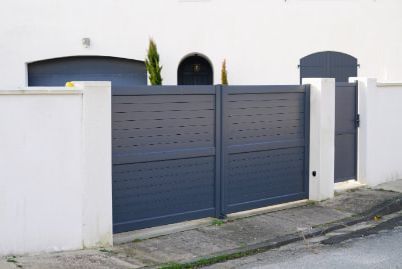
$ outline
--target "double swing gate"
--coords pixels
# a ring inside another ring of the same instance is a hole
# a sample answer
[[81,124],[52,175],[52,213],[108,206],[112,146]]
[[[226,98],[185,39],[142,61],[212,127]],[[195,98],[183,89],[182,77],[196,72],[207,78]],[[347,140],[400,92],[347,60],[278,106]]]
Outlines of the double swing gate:
[[141,86],[128,90],[117,90],[113,92],[112,102],[113,156],[113,220],[115,233],[181,221],[207,217],[222,217],[230,213],[307,198],[308,194],[309,91],[309,86],[289,86]]

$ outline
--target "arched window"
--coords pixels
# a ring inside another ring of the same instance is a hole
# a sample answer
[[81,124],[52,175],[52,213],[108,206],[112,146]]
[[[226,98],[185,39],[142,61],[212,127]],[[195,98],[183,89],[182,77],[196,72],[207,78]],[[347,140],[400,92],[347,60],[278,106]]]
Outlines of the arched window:
[[183,59],[179,65],[178,70],[178,85],[213,85],[213,72],[212,67],[209,61],[205,58],[199,55],[192,55]]
[[300,82],[304,78],[335,78],[337,82],[348,82],[349,77],[357,77],[357,72],[358,64],[356,58],[350,55],[343,53],[332,51],[325,51],[308,55],[300,59]]

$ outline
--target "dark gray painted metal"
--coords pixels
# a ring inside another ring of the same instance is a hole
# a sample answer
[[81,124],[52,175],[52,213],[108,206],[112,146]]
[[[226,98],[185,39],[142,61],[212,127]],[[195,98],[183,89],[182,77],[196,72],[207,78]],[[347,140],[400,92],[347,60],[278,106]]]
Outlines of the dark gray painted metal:
[[216,183],[215,134],[216,122],[216,94],[214,86],[204,87],[177,87],[172,88],[152,87],[147,87],[147,92],[137,88],[130,92],[126,90],[115,92],[112,98],[113,124],[113,206],[114,232],[120,232],[139,228],[216,215],[216,209],[215,201]]
[[136,87],[130,91],[126,89],[114,91],[112,100],[113,122],[113,206],[114,232],[120,232],[174,222],[210,216],[223,217],[227,213],[264,206],[271,204],[306,198],[308,190],[308,162],[309,88],[304,86],[163,86],[161,87]]
[[131,88],[136,85],[147,85],[147,75],[144,63],[139,61],[112,57],[90,56],[78,56],[74,57],[58,58],[35,62],[28,64],[28,86],[64,86],[67,81],[112,81],[113,90],[118,89]]
[[305,57],[300,60],[300,82],[304,78],[335,78],[337,82],[348,82],[349,77],[357,77],[357,72],[358,64],[356,58],[347,54],[331,51],[321,52],[312,54]]
[[357,83],[336,83],[336,96],[335,111],[336,115],[335,120],[335,183],[352,179],[356,179],[357,171],[357,121],[356,123],[357,115]]
[[223,197],[225,214],[308,197],[308,186],[306,182],[308,177],[308,157],[306,160],[306,149],[308,152],[308,132],[306,128],[308,110],[309,89],[305,86],[230,86],[222,88],[224,93],[223,116],[223,128],[225,132],[223,136],[223,156],[224,162],[223,167],[224,173],[223,177],[224,193]]

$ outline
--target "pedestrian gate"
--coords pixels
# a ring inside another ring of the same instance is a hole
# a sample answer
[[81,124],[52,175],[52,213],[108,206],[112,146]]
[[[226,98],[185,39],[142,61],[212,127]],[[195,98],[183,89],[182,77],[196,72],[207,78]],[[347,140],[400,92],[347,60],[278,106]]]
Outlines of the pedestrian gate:
[[357,129],[359,125],[359,116],[357,112],[357,83],[336,83],[335,102],[335,178],[335,182],[340,182],[352,179],[356,179],[357,173]]
[[309,86],[296,86],[173,86],[139,87],[129,90],[116,90],[112,96],[113,160],[113,217],[115,233],[180,221],[212,216],[219,217],[229,213],[285,202],[308,198]]

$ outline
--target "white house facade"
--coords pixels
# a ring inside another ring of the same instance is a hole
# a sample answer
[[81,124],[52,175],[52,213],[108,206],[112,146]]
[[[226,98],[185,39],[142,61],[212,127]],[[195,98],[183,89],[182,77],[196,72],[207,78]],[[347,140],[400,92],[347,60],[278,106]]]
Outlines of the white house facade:
[[[163,84],[172,85],[183,83],[178,72],[180,64],[186,57],[196,55],[210,64],[212,76],[199,84],[219,84],[221,64],[226,58],[230,84],[298,84],[301,80],[300,59],[314,53],[330,51],[348,55],[357,60],[350,76],[376,77],[381,81],[396,81],[402,79],[402,2],[398,0],[260,0],[154,0],[146,1],[116,0],[80,1],[76,0],[60,1],[45,0],[39,1],[19,1],[5,0],[0,11],[0,71],[1,77],[0,88],[4,89],[28,86],[56,86],[66,79],[77,80],[109,80],[105,73],[111,72],[113,78],[127,72],[128,80],[127,85],[147,83],[144,61],[149,38],[153,38],[157,43],[162,65]],[[69,76],[72,72],[84,74],[86,69],[96,66],[102,70],[88,76]],[[46,63],[35,65],[39,61],[57,59]],[[53,73],[49,74],[46,64],[50,64]],[[105,62],[112,63],[109,67],[102,68]],[[337,66],[336,62],[331,64],[333,69]],[[130,72],[136,73],[130,78]]]
[[[372,186],[402,178],[402,118],[402,78],[402,0],[96,0],[89,1],[67,0],[3,0],[0,17],[0,255],[111,246],[114,234],[208,217],[223,218],[232,213],[307,199],[319,201],[334,197],[335,183],[353,180]],[[163,86],[151,86],[144,63],[150,38],[156,42],[162,66]],[[226,60],[229,85],[221,85],[221,67]]]

